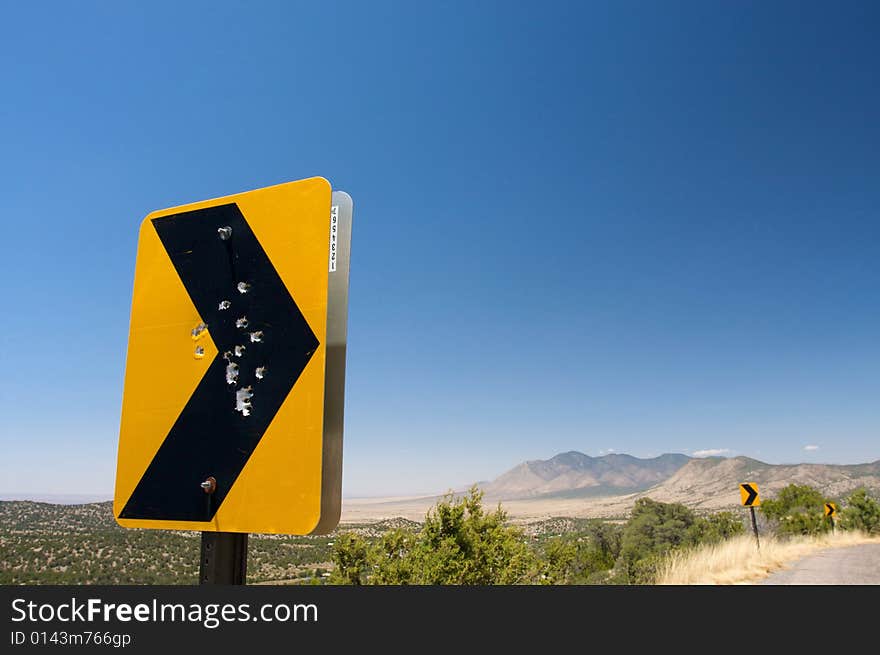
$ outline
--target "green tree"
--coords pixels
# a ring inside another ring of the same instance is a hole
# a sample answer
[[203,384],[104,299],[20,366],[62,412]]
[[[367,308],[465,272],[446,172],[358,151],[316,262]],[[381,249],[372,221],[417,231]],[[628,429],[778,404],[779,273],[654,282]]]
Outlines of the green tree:
[[624,580],[634,584],[644,584],[653,582],[656,572],[656,568],[666,553],[675,548],[696,543],[693,528],[697,521],[697,517],[692,510],[679,503],[668,504],[645,498],[637,500],[630,518],[623,530],[621,541],[621,550],[617,565]]
[[730,511],[723,511],[704,517],[699,517],[689,529],[685,542],[693,544],[717,543],[743,533],[745,529],[743,518]]
[[418,532],[412,534],[398,529],[387,533],[370,547],[361,537],[350,534],[336,541],[332,558],[337,567],[329,581],[339,584],[409,584],[464,585],[517,584],[534,581],[540,567],[534,553],[525,543],[520,530],[506,524],[507,515],[500,507],[488,513],[482,507],[483,493],[474,486],[464,497],[447,496],[428,512],[425,522]]
[[567,536],[558,536],[550,539],[545,543],[541,555],[541,570],[540,581],[544,584],[571,584],[574,580],[576,567],[575,563],[578,558],[579,551],[577,539]]
[[604,521],[594,520],[587,525],[586,529],[574,534],[564,535],[547,540],[538,555],[542,565],[542,582],[549,584],[586,584],[607,582],[609,573],[620,553],[621,535],[622,529],[618,526]]
[[429,513],[414,546],[414,582],[421,584],[467,584],[471,585],[512,584],[528,582],[537,567],[535,557],[524,541],[520,529],[505,525],[507,516],[499,505],[494,512],[486,513],[482,507],[482,492],[473,486],[467,495],[458,499],[448,496]]
[[334,543],[333,560],[335,567],[331,575],[330,582],[334,584],[355,585],[367,584],[369,565],[368,557],[370,549],[365,539],[354,533],[342,533]]
[[414,562],[411,549],[414,544],[415,536],[401,529],[396,529],[384,533],[380,539],[373,547],[370,553],[370,561],[373,574],[371,580],[372,584],[399,585],[412,584]]
[[873,498],[869,497],[865,488],[859,488],[848,497],[845,508],[841,512],[841,528],[849,530],[860,530],[870,534],[880,534],[880,505]]
[[781,535],[813,535],[830,530],[831,524],[824,517],[823,506],[828,500],[820,491],[808,485],[789,484],[780,491],[776,498],[764,500],[761,506],[761,511],[776,527],[777,533]]

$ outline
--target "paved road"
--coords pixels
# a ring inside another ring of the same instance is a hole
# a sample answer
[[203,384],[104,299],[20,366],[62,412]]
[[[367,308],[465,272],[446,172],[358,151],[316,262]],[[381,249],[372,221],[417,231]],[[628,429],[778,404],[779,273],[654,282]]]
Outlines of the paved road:
[[772,574],[761,583],[771,585],[853,585],[880,584],[880,544],[865,544],[861,545],[826,550],[791,563],[785,569]]

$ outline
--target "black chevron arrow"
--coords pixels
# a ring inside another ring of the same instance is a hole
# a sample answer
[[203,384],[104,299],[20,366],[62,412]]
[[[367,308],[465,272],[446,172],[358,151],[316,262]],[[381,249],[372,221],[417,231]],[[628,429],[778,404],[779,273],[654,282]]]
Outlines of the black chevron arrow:
[[825,506],[825,515],[828,516],[833,516],[835,512],[835,508],[830,504],[826,503]]
[[752,506],[754,502],[758,495],[758,491],[749,484],[740,484],[741,488],[749,494],[742,505],[746,506]]
[[[121,518],[194,521],[211,520],[320,343],[315,336],[238,207],[233,203],[153,219],[152,223],[185,288],[219,351],[153,458],[120,514]],[[209,498],[199,485],[209,477],[216,479],[216,490]],[[155,394],[163,393],[159,382]]]

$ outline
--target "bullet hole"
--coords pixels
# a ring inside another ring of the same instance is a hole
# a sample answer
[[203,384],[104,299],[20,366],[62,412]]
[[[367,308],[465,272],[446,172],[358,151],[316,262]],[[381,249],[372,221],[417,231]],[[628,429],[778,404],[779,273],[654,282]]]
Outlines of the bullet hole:
[[237,364],[233,362],[228,362],[226,369],[226,380],[227,384],[236,384],[239,374],[239,368]]
[[200,339],[203,335],[207,329],[207,325],[203,322],[200,322],[196,327],[191,330],[191,335],[194,340]]
[[232,228],[228,226],[218,228],[218,234],[221,240],[228,240],[231,236],[232,232]]
[[251,385],[237,390],[236,393],[236,401],[235,410],[241,412],[243,416],[248,416],[251,411],[251,399],[253,396]]
[[242,317],[237,319],[235,324],[237,328],[246,328],[248,325],[248,321],[247,317]]
[[260,366],[262,367],[257,367],[255,371],[255,375],[257,379],[263,379],[265,375],[267,370],[265,366]]
[[257,331],[249,333],[251,343],[252,342],[261,342],[263,337],[263,332],[261,331]]
[[232,352],[230,351],[225,351],[221,357],[227,361],[231,361],[232,356]]
[[251,285],[246,282],[239,282],[237,285],[237,289],[239,293],[244,294],[248,292],[251,287]]
[[230,308],[231,304],[232,303],[228,300],[224,300],[219,303],[218,308],[220,310],[225,310]]
[[201,346],[197,346],[194,351],[194,358],[199,359],[203,358],[204,356],[204,348]]
[[236,345],[234,348],[234,353],[236,357],[242,357],[245,351],[245,346],[241,345]]

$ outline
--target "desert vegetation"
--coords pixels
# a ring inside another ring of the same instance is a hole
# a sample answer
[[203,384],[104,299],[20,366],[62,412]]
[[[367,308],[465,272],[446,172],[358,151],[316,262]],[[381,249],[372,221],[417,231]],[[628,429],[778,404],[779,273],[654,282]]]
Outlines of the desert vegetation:
[[467,495],[460,497],[449,496],[434,506],[419,529],[390,531],[372,542],[356,534],[344,534],[335,542],[330,582],[340,584],[625,584],[652,582],[663,556],[674,549],[721,541],[744,531],[741,518],[727,511],[701,517],[683,505],[660,503],[646,498],[638,500],[630,518],[624,522],[588,520],[574,524],[564,533],[541,532],[528,535],[520,528],[507,524],[505,512],[500,505],[488,512],[483,506],[481,492],[474,487]]
[[[514,526],[500,504],[487,509],[481,492],[474,488],[464,495],[446,496],[430,509],[422,522],[394,519],[371,523],[345,525],[326,536],[252,535],[249,541],[248,583],[386,585],[599,584],[708,583],[748,581],[814,549],[880,537],[880,506],[867,490],[858,489],[844,499],[830,498],[810,486],[792,484],[764,503],[758,513],[762,543],[759,559],[745,510],[700,513],[679,503],[665,503],[640,497],[628,516],[613,520],[558,517]],[[199,534],[194,532],[121,529],[112,519],[110,503],[67,506],[28,502],[0,502],[0,584],[194,584],[198,576]],[[834,500],[841,509],[834,533],[822,505]]]
[[745,535],[718,543],[694,549],[674,551],[663,561],[658,571],[656,584],[673,585],[686,585],[745,584],[755,582],[793,561],[827,548],[835,548],[861,544],[876,540],[863,532],[858,530],[830,532],[807,536],[800,535],[786,538],[768,536],[761,541],[760,548],[756,547],[754,537]]
[[760,514],[765,543],[758,558],[754,538],[746,529],[746,512],[725,511],[701,515],[680,503],[664,503],[645,498],[638,499],[629,518],[621,522],[587,520],[561,533],[524,534],[521,529],[507,524],[505,512],[499,504],[493,511],[484,510],[481,492],[475,488],[463,497],[448,496],[429,511],[425,521],[419,528],[391,531],[372,541],[351,533],[342,535],[334,544],[332,584],[656,584],[713,583],[755,579],[789,561],[820,548],[861,543],[880,531],[880,505],[861,488],[837,504],[843,507],[836,532],[832,534],[832,520],[824,516],[823,505],[830,500],[811,486],[793,484],[783,488],[776,498],[765,502]]
[[761,507],[761,512],[766,521],[767,529],[760,541],[760,549],[751,535],[693,548],[680,549],[670,553],[659,565],[655,582],[662,584],[737,584],[753,582],[795,560],[823,549],[855,545],[880,539],[880,504],[863,489],[857,489],[845,499],[836,529],[831,517],[825,517],[824,504],[834,500],[825,497],[820,491],[807,485],[789,484],[773,499],[766,500]]
[[[131,529],[122,529],[113,520],[111,503],[97,503],[82,505],[61,505],[16,501],[0,503],[0,584],[194,584],[198,578],[200,541],[198,532]],[[330,567],[333,536],[311,537],[252,535],[249,540],[248,581],[252,583],[283,581],[313,582],[323,580]],[[353,531],[371,538],[406,523],[398,520],[351,527]]]

